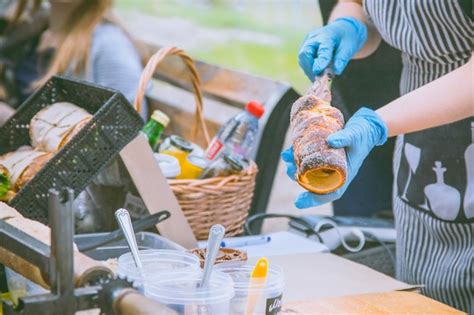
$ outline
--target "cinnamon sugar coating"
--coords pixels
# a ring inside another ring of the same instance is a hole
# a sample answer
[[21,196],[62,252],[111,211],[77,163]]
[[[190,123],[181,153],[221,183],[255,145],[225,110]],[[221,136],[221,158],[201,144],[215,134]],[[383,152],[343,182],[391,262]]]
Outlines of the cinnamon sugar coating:
[[320,99],[314,95],[306,95],[299,98],[292,106],[290,121],[292,129],[293,145],[295,160],[297,167],[297,177],[302,176],[308,171],[319,168],[327,168],[335,170],[340,173],[345,180],[347,173],[347,165],[345,149],[333,149],[327,144],[326,140],[329,135],[343,128],[344,120],[342,113],[337,108],[333,107],[327,102]]

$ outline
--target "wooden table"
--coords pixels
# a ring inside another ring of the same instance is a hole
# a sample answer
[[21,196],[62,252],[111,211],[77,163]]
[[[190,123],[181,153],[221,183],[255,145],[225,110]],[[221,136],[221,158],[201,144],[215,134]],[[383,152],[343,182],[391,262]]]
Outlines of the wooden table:
[[459,315],[464,313],[446,305],[417,293],[411,292],[389,292],[387,293],[379,293],[317,299],[312,301],[305,301],[284,303],[282,314],[303,315],[342,314],[382,314],[386,315],[395,314],[432,314],[441,315],[445,314],[454,315]]

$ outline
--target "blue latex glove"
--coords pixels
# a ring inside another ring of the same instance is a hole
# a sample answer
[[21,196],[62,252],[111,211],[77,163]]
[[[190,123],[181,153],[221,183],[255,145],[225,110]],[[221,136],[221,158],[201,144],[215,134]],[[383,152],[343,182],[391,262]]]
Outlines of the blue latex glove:
[[[383,145],[386,142],[388,133],[386,126],[377,113],[370,109],[361,107],[345,125],[344,129],[330,135],[327,139],[328,144],[334,148],[346,148],[348,167],[347,179],[345,183],[341,188],[330,194],[319,195],[308,192],[305,192],[299,195],[295,202],[295,206],[300,209],[318,206],[338,199],[342,196],[360,168],[364,160],[375,146]],[[282,160],[287,164],[287,173],[290,178],[295,180],[297,167],[294,161],[293,148],[291,147],[287,150],[281,153]]]
[[349,17],[337,19],[325,26],[317,29],[307,35],[299,51],[298,60],[300,66],[311,81],[318,75],[333,61],[333,69],[335,74],[341,74],[356,52],[362,48],[366,41],[368,35],[366,25],[355,18]]

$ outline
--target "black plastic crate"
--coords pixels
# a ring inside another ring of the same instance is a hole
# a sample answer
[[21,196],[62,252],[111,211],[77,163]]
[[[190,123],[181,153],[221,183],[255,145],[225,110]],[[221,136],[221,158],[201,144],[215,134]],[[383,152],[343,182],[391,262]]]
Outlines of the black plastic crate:
[[10,204],[26,217],[37,220],[47,225],[48,213],[48,189],[53,188],[69,187],[75,190],[76,197],[120,151],[127,144],[134,139],[143,126],[142,119],[122,94],[114,90],[94,85],[86,82],[55,76],[23,103],[16,113],[0,130],[0,155],[12,151],[23,145],[30,145],[29,124],[33,116],[43,108],[57,102],[69,102],[83,108],[94,115],[93,119],[42,168],[31,181],[20,190]]

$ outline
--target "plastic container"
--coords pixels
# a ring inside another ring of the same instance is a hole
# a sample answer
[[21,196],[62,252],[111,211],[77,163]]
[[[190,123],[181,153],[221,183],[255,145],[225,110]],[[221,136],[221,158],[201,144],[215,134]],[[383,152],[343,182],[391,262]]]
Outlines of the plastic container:
[[282,269],[278,266],[270,264],[267,278],[263,287],[257,285],[252,287],[250,284],[250,278],[254,266],[250,265],[241,265],[233,263],[223,263],[215,266],[215,270],[222,272],[230,276],[234,282],[235,295],[231,302],[231,308],[228,314],[235,315],[246,314],[246,308],[249,297],[253,296],[256,300],[255,308],[252,314],[255,315],[280,314],[282,303],[282,298],[284,287],[284,274]]
[[161,274],[176,271],[193,271],[200,270],[200,263],[198,258],[194,255],[190,253],[174,250],[140,250],[139,253],[144,270],[145,282],[136,267],[130,252],[127,253],[119,257],[118,262],[117,275],[127,277],[130,281],[134,281],[138,288],[148,284],[148,280]]
[[202,270],[190,272],[174,272],[162,275],[153,279],[147,284],[145,292],[146,296],[161,303],[174,310],[181,315],[189,314],[212,315],[220,315],[229,314],[230,310],[230,302],[234,295],[234,291],[232,278],[228,275],[214,270],[211,276],[207,289],[199,289],[198,287],[202,277]]
[[154,156],[156,162],[158,163],[161,170],[163,174],[166,178],[174,178],[178,177],[181,173],[181,169],[179,161],[176,157],[167,154],[155,153]]
[[254,141],[258,132],[258,121],[264,113],[264,107],[259,103],[255,101],[251,101],[247,103],[244,111],[231,119],[223,125],[208,147],[206,153],[206,158],[209,160],[213,160],[220,156],[223,153],[227,151],[237,154],[243,158],[248,158],[254,146]]

